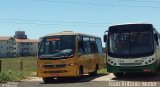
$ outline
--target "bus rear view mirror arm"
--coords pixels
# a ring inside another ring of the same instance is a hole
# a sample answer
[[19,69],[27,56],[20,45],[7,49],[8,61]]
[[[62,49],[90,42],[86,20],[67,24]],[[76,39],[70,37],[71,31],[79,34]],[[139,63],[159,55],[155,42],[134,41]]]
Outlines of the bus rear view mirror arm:
[[108,36],[106,35],[105,34],[103,38],[105,43],[106,41],[107,43]]

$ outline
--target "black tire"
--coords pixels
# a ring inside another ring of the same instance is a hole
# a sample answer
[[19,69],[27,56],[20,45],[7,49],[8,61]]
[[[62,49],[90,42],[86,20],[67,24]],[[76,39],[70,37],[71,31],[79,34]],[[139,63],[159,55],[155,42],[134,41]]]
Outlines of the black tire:
[[120,78],[124,76],[124,73],[114,73],[114,75],[118,78]]
[[83,67],[81,66],[79,70],[79,76],[82,76],[84,72],[83,71]]
[[46,83],[52,83],[53,82],[53,78],[47,77],[48,78],[43,78],[43,82]]
[[91,76],[96,76],[98,73],[98,68],[99,70],[98,65],[96,65],[95,71],[88,74]]
[[81,80],[84,73],[83,71],[83,67],[81,66],[78,72],[79,72],[79,76],[75,77],[75,80],[79,81],[80,80]]

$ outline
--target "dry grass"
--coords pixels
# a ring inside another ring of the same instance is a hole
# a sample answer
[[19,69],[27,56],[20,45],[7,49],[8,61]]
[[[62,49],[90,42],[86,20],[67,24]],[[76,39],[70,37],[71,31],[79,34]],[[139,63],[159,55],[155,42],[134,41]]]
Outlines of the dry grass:
[[[31,73],[36,72],[37,68],[36,61],[36,57],[19,57],[17,58],[1,58],[0,60],[2,60],[2,66],[1,64],[2,70],[2,72],[0,74],[0,81],[18,81],[34,74]],[[22,69],[24,70],[21,70],[21,62],[22,60],[23,64]]]

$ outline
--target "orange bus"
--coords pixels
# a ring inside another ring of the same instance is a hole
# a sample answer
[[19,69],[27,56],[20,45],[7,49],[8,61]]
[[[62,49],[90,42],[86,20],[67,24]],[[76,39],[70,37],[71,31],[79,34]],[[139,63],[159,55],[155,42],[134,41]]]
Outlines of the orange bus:
[[44,82],[46,83],[52,81],[52,79],[56,78],[65,77],[78,77],[84,74],[95,75],[97,74],[97,70],[104,68],[104,60],[105,60],[103,56],[102,45],[101,38],[96,36],[78,33],[76,33],[69,31],[64,31],[66,32],[61,32],[47,35],[43,37],[39,45],[39,49],[37,61],[38,65],[38,72],[37,70],[38,77],[42,77]]

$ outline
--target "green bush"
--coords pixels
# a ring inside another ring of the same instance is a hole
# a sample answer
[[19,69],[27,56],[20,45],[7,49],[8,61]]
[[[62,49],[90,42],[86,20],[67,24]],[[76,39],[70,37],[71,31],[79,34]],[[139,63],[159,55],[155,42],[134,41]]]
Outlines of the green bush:
[[[15,81],[19,81],[28,77],[32,76],[36,76],[36,75],[32,73],[35,73],[37,69],[37,63],[36,65],[37,61],[36,63],[36,57],[18,57],[16,58],[1,58],[2,62],[1,69],[2,67],[1,71],[2,71],[0,74],[0,82]],[[22,68],[23,66],[23,71],[21,71],[21,61],[23,61],[23,65]]]
[[108,74],[107,70],[106,69],[102,69],[98,71],[98,74]]
[[23,72],[17,71],[16,72],[14,71],[8,70],[10,71],[2,72],[0,74],[0,82],[4,82],[13,81],[19,81],[27,77],[24,76],[26,76]]
[[14,71],[8,70],[10,71],[2,72],[0,74],[0,82],[4,82],[13,81],[19,81],[28,77],[25,76],[29,76],[27,74],[19,71]]
[[8,72],[1,72],[0,75],[0,82],[5,81],[10,81],[12,79]]

